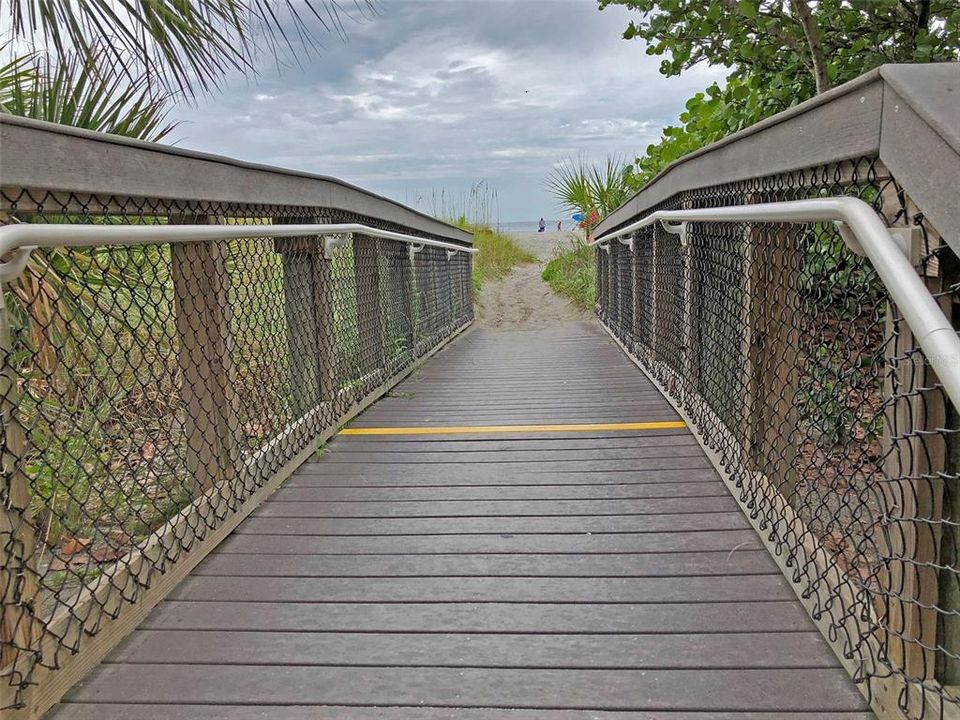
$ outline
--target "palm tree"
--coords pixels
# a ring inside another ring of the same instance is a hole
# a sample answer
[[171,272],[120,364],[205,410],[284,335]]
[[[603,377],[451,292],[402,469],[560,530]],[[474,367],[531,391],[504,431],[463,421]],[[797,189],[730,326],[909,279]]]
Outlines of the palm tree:
[[576,159],[569,158],[557,165],[548,175],[545,182],[546,187],[557,200],[564,211],[583,214],[583,226],[589,239],[593,227],[604,217],[619,207],[627,198],[630,192],[626,180],[626,174],[630,166],[619,156],[607,156],[604,165],[590,165],[582,155]]

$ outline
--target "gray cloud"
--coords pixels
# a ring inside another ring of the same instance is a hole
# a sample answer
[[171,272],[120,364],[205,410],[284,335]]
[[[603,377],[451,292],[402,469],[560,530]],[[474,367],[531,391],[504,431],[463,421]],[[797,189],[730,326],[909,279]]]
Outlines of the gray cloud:
[[180,145],[256,161],[333,175],[406,202],[433,196],[442,188],[456,198],[481,178],[498,191],[501,220],[523,220],[556,213],[556,204],[542,188],[542,179],[555,163],[580,153],[600,160],[607,152],[633,156],[658,137],[661,126],[675,120],[686,98],[721,75],[713,69],[695,69],[681,78],[663,79],[658,72],[659,59],[646,55],[640,43],[619,39],[630,13],[618,7],[599,12],[592,1],[388,1],[376,19],[350,28],[348,44],[330,41],[322,55],[281,71],[267,65],[255,82],[240,80],[198,107],[178,109]]

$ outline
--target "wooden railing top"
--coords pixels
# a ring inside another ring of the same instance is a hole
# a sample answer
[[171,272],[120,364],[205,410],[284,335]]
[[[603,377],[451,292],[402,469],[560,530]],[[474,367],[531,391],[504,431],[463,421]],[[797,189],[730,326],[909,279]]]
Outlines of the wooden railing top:
[[918,65],[886,65],[675,161],[596,227],[597,237],[619,227],[680,192],[808,168],[855,157],[878,156],[956,251],[960,249],[960,206],[957,202],[957,180],[960,176],[960,62]]
[[137,140],[8,115],[0,113],[0,185],[106,196],[196,200],[229,203],[323,207],[363,215],[439,237],[472,244],[472,234],[387,198],[362,189],[336,178],[247,162],[222,156]]

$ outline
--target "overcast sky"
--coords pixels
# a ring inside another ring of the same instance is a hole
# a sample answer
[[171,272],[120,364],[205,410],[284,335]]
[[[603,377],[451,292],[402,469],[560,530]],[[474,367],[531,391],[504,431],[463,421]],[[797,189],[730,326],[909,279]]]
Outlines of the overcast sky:
[[592,0],[465,0],[383,0],[378,16],[361,25],[348,25],[349,43],[329,38],[321,56],[279,73],[274,65],[265,65],[257,81],[234,81],[219,95],[174,112],[183,123],[174,134],[179,145],[249,160],[331,175],[430,211],[440,210],[440,193],[462,200],[473,183],[484,179],[497,196],[501,221],[560,217],[556,202],[543,188],[543,179],[555,163],[579,154],[601,161],[608,152],[633,157],[658,137],[661,126],[675,121],[686,98],[722,75],[718,70],[696,69],[679,78],[661,78],[658,58],[647,56],[641,43],[620,38],[631,14],[620,6],[599,11]]

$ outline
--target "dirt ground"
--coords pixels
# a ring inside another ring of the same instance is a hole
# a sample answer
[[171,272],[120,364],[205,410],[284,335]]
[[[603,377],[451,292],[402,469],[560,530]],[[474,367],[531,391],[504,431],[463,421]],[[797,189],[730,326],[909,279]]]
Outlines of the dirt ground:
[[540,258],[538,263],[518,266],[504,278],[486,282],[480,292],[476,310],[479,323],[488,328],[509,330],[538,329],[589,319],[593,315],[588,311],[582,310],[554,293],[541,278],[543,268],[552,256],[554,247],[568,240],[568,232],[520,233],[513,234],[519,243]]

